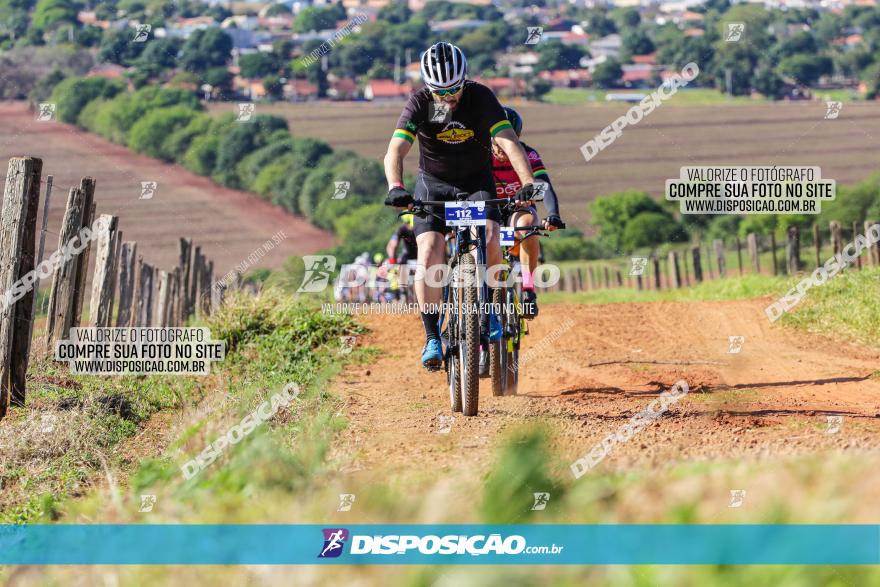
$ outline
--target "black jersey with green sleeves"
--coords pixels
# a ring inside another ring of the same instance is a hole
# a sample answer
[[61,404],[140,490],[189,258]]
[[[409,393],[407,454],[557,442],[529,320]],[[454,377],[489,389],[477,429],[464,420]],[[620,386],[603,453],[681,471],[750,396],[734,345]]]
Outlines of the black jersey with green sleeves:
[[[412,142],[418,137],[420,156],[419,166],[422,171],[443,181],[452,182],[492,170],[491,138],[505,128],[512,128],[496,96],[488,87],[473,81],[466,81],[461,98],[456,108],[444,116],[435,116],[434,100],[429,90],[424,88],[411,95],[399,119],[393,136]],[[432,122],[432,119],[442,118],[439,122]]]

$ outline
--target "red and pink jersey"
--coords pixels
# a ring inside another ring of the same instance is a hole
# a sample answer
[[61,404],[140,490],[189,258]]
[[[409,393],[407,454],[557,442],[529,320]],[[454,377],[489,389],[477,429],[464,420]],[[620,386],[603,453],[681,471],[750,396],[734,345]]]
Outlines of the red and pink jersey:
[[[510,198],[514,196],[521,187],[521,183],[517,174],[509,161],[505,162],[501,162],[493,157],[493,175],[496,187],[497,196]],[[537,151],[523,143],[524,148],[531,166],[533,174],[536,178],[542,175],[544,179],[549,179],[546,169]]]

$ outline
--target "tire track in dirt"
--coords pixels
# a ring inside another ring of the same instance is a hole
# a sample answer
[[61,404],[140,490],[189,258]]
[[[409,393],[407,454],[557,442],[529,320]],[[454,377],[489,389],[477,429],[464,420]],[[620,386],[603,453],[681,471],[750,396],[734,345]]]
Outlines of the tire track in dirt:
[[[457,413],[450,433],[439,434],[439,416],[450,414],[445,373],[426,373],[417,363],[424,337],[417,315],[383,315],[362,318],[370,330],[357,344],[380,348],[381,353],[369,366],[350,366],[334,381],[334,391],[346,399],[350,426],[340,450],[355,455],[356,469],[394,477],[422,471],[427,467],[483,473],[491,462],[494,448],[509,427],[539,420],[548,424],[553,433],[553,449],[564,463],[572,462],[646,406],[681,378],[688,382],[691,392],[656,422],[613,453],[600,467],[612,469],[662,466],[670,461],[697,460],[757,459],[827,451],[868,451],[880,444],[880,380],[874,377],[880,357],[878,351],[770,325],[763,312],[765,302],[741,301],[589,305],[544,305],[523,346],[525,352],[546,337],[556,341],[524,367],[518,397],[492,397],[488,380],[481,380],[480,414],[468,419]],[[826,434],[827,416],[843,415],[845,433]],[[746,336],[740,353],[728,353],[728,336]],[[561,333],[556,329],[568,319],[575,324]]]

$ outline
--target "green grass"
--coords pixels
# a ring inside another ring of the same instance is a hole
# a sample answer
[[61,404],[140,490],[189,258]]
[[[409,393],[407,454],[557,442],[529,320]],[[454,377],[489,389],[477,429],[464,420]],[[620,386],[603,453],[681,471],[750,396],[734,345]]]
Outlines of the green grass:
[[[786,313],[781,320],[785,324],[807,331],[837,337],[876,348],[880,347],[878,336],[880,332],[880,268],[870,267],[859,271],[850,269],[842,272],[822,285],[809,289],[803,299],[792,311]],[[795,279],[789,282],[793,285],[799,280]]]
[[[124,468],[125,464],[114,454],[120,445],[135,435],[155,412],[181,407],[183,397],[198,393],[199,385],[193,378],[155,377],[105,377],[68,374],[66,367],[44,359],[34,359],[29,367],[27,408],[11,408],[0,429],[0,443],[3,447],[4,468],[0,472],[0,523],[33,523],[55,520],[59,515],[58,504],[68,498],[85,493],[95,477],[102,474],[105,462],[109,467]],[[134,388],[140,389],[136,395],[129,391]]]
[[787,278],[758,275],[744,275],[746,276],[706,281],[694,287],[666,290],[638,290],[626,288],[598,289],[589,291],[572,293],[566,292],[551,292],[541,294],[541,301],[553,303],[578,303],[597,304],[672,301],[706,301],[748,299],[770,295],[780,294],[786,290]]
[[[540,101],[552,104],[563,105],[592,104],[622,104],[622,102],[607,102],[605,96],[609,93],[625,93],[648,94],[655,88],[647,88],[635,90],[604,90],[581,88],[554,88],[542,97]],[[755,104],[766,100],[739,96],[729,97],[715,89],[701,88],[679,90],[672,98],[663,102],[676,105],[688,105]]]

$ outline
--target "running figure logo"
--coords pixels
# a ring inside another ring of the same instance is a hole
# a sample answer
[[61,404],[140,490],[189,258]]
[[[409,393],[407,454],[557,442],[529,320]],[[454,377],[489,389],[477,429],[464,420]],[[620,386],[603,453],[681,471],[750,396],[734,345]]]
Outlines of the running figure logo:
[[729,508],[738,508],[742,506],[744,502],[746,490],[735,489],[730,491],[730,499]]
[[340,199],[345,199],[350,188],[350,181],[335,181],[335,190],[333,195],[331,199],[337,200]]
[[250,122],[255,112],[255,103],[238,103],[238,109],[239,111],[237,117],[237,122]]
[[827,418],[826,434],[836,434],[840,433],[843,425],[843,415],[828,415]]
[[153,181],[142,181],[141,184],[141,194],[139,198],[143,200],[152,199],[157,189],[157,182]]
[[145,42],[148,40],[149,34],[151,31],[151,24],[142,24],[137,26],[135,36],[132,40],[132,42],[137,43]]
[[527,38],[524,44],[529,45],[534,45],[540,42],[543,32],[543,27],[527,27]]
[[430,122],[435,123],[445,123],[449,121],[450,111],[450,106],[445,102],[431,102],[429,105]]
[[38,107],[38,111],[36,119],[38,121],[50,121],[54,120],[55,113],[56,109],[56,103],[39,103]]
[[646,267],[648,259],[647,257],[631,257],[631,261],[632,265],[629,275],[632,276],[642,276]]
[[549,501],[550,495],[548,492],[534,492],[534,503],[531,509],[533,511],[537,511],[544,510]]
[[839,101],[826,101],[826,112],[824,118],[827,119],[837,119],[842,108],[843,104]]
[[152,512],[154,506],[156,502],[156,496],[149,494],[140,495],[141,499],[141,503],[138,511],[141,513],[145,513]]
[[355,494],[339,494],[340,502],[337,511],[340,512],[349,511],[352,509],[353,503],[355,500]]
[[726,42],[736,42],[740,40],[744,32],[745,28],[745,23],[728,23],[727,27],[727,31]]
[[728,354],[736,354],[741,352],[743,344],[744,344],[745,336],[728,336]]
[[302,283],[297,292],[300,293],[316,293],[324,290],[327,286],[331,275],[335,269],[336,265],[336,260],[335,256],[323,255],[304,255],[303,259],[305,266],[305,272]]
[[322,530],[324,536],[323,549],[317,558],[337,558],[342,554],[344,545],[349,536],[349,530],[342,528],[331,528]]

